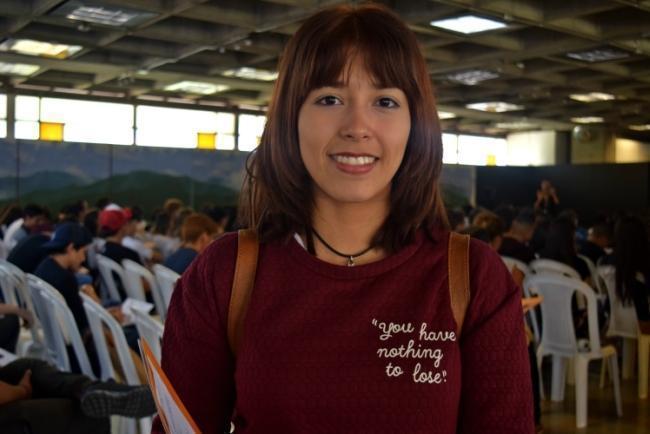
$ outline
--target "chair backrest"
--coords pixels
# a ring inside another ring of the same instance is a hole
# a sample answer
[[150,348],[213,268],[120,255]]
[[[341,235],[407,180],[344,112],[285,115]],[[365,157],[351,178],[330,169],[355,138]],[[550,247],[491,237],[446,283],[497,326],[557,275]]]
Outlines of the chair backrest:
[[599,276],[603,279],[609,297],[610,305],[610,317],[607,332],[607,336],[617,336],[636,339],[638,332],[638,324],[636,311],[633,304],[625,305],[622,302],[616,291],[616,285],[615,276],[616,270],[614,266],[610,265],[604,265],[597,268]]
[[32,313],[34,317],[32,326],[30,332],[32,338],[32,342],[42,348],[43,340],[40,333],[42,321],[35,309],[31,293],[28,287],[25,273],[17,266],[9,262],[0,260],[0,283],[5,296],[5,302],[18,305]]
[[101,379],[106,380],[110,378],[116,378],[116,370],[111,359],[109,347],[104,330],[106,329],[111,335],[116,351],[122,373],[124,374],[126,383],[132,385],[138,385],[140,382],[122,327],[117,321],[107,310],[85,294],[81,294],[91,330],[101,369]]
[[549,259],[536,259],[530,263],[530,269],[535,273],[541,273],[545,272],[558,274],[577,279],[582,280],[580,274],[572,267],[558,261],[553,260]]
[[0,240],[0,259],[4,260],[8,257],[9,251],[8,247],[7,246],[1,238]]
[[587,256],[578,254],[578,257],[582,259],[587,265],[591,275],[593,287],[597,290],[597,292],[603,296],[607,296],[608,294],[607,290],[603,281],[597,270],[597,268],[593,261]]
[[157,312],[164,321],[166,312],[166,308],[163,297],[158,286],[158,284],[153,274],[148,269],[136,262],[128,259],[123,259],[122,264],[124,269],[126,280],[126,285],[130,287],[127,291],[129,294],[138,292],[137,293],[142,295],[141,301],[146,301],[144,287],[142,283],[143,279],[148,283]]
[[27,274],[27,284],[31,292],[36,312],[43,322],[43,330],[49,358],[58,368],[64,371],[71,371],[71,366],[66,347],[66,343],[71,344],[76,356],[81,372],[91,378],[95,378],[87,353],[72,313],[68,307],[62,295],[48,283],[33,275]]
[[588,319],[589,347],[591,352],[596,353],[600,351],[600,340],[598,324],[596,296],[592,288],[582,281],[555,273],[540,273],[528,276],[524,281],[524,285],[529,291],[538,293],[544,297],[544,301],[541,305],[542,321],[542,329],[541,346],[545,354],[551,353],[570,357],[579,352],[573,321],[571,300],[574,292],[583,295],[586,301]]
[[166,314],[166,310],[168,309],[172,294],[177,281],[180,277],[180,275],[174,271],[160,264],[153,265],[153,270],[161,292],[165,307],[165,316]]
[[161,357],[161,344],[164,328],[163,324],[146,312],[134,309],[133,308],[132,313],[134,318],[136,327],[138,331],[140,338],[145,340],[151,349],[158,362],[160,363]]
[[511,257],[505,256],[501,256],[502,261],[504,262],[509,271],[512,271],[516,267],[521,271],[522,271],[525,276],[529,275],[531,272],[530,268],[527,264],[520,260]]
[[118,277],[125,287],[126,278],[123,270],[120,264],[105,256],[100,254],[96,255],[97,264],[104,287],[107,291],[107,294],[102,294],[102,298],[108,298],[114,301],[122,301],[115,278],[113,273],[117,274]]

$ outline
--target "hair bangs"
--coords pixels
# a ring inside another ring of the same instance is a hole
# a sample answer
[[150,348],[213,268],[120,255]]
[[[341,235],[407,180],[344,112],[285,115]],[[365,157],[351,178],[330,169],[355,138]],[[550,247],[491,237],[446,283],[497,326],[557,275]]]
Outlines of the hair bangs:
[[[342,19],[337,20],[326,32],[321,33],[318,39],[310,41],[311,61],[306,75],[309,79],[305,86],[303,98],[314,89],[330,86],[334,87],[347,84],[352,64],[360,56],[367,72],[376,88],[398,88],[404,91],[407,96],[417,92],[417,85],[413,77],[412,60],[405,54],[410,52],[396,26],[385,14],[352,13]],[[414,103],[409,97],[409,105]]]

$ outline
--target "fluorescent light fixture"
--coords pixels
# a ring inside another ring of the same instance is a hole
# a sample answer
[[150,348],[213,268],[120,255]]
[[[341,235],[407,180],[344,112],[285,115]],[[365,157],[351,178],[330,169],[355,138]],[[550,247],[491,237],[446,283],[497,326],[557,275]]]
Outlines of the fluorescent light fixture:
[[58,44],[28,39],[9,39],[0,44],[0,50],[5,51],[11,51],[27,55],[49,57],[62,59],[66,58],[79,51],[84,47],[77,45]]
[[278,72],[246,67],[239,67],[241,68],[226,70],[228,71],[223,72],[223,75],[229,77],[234,77],[252,80],[271,81],[276,80],[278,76]]
[[125,7],[117,6],[107,6],[97,1],[87,0],[69,0],[50,14],[64,16],[68,19],[88,23],[92,23],[114,27],[127,26],[136,26],[158,15],[152,12]]
[[503,28],[507,26],[505,23],[498,21],[473,15],[465,15],[457,17],[433,21],[429,22],[431,26],[464,34],[470,34],[492,30]]
[[213,94],[219,92],[229,89],[229,87],[225,85],[221,85],[203,82],[189,81],[182,81],[167,86],[163,89],[167,91],[177,92],[181,92],[205,95]]
[[567,57],[586,62],[593,63],[621,59],[631,56],[628,52],[608,47],[602,47],[594,49],[576,52],[569,52],[564,55]]
[[571,118],[571,121],[575,123],[585,124],[596,123],[600,123],[604,122],[604,118],[600,117],[592,116],[589,116],[585,117],[575,117]]
[[453,73],[446,76],[449,80],[461,83],[467,85],[473,86],[481,82],[499,77],[499,74],[492,71],[479,69],[474,69]]
[[486,102],[474,103],[466,105],[467,108],[481,111],[490,112],[496,112],[496,113],[512,111],[523,110],[524,108],[523,106],[499,101],[495,101],[491,102]]
[[638,125],[629,125],[628,128],[635,131],[650,131],[650,124],[642,124]]
[[438,116],[439,120],[451,119],[456,117],[456,114],[449,112],[442,111],[438,111]]
[[36,65],[19,63],[10,63],[0,62],[0,74],[28,76],[40,69],[40,66]]
[[606,93],[598,92],[591,92],[586,94],[570,94],[570,98],[577,101],[589,103],[592,102],[613,100],[616,98],[614,95]]
[[500,122],[495,124],[495,127],[499,129],[514,130],[520,130],[538,128],[537,125],[526,121],[522,121],[516,122]]

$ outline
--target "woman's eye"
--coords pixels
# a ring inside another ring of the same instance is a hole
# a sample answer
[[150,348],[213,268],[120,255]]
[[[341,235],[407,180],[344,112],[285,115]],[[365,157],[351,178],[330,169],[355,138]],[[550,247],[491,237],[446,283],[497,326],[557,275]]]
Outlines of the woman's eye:
[[341,103],[340,99],[334,96],[330,95],[319,98],[317,101],[317,104],[324,105],[334,105],[341,104]]
[[394,108],[399,107],[399,104],[393,99],[388,97],[384,97],[379,99],[377,103],[380,107],[387,108]]

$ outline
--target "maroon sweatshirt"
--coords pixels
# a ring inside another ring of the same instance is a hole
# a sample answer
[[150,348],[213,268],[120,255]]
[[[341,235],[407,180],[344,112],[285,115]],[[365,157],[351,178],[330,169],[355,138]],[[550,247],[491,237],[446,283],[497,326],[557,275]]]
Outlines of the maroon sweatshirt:
[[[313,257],[296,242],[261,244],[255,285],[236,362],[228,347],[226,323],[237,248],[237,234],[228,234],[212,244],[188,269],[174,291],[165,327],[161,365],[203,433],[222,433],[234,411],[237,434],[351,433],[430,434],[533,434],[532,393],[520,295],[501,259],[487,245],[473,240],[470,247],[471,300],[460,337],[455,336],[456,326],[450,305],[447,268],[448,232],[438,231],[429,236],[420,231],[415,242],[397,253],[375,263],[351,267],[332,265]],[[153,432],[163,432],[156,419]]]

